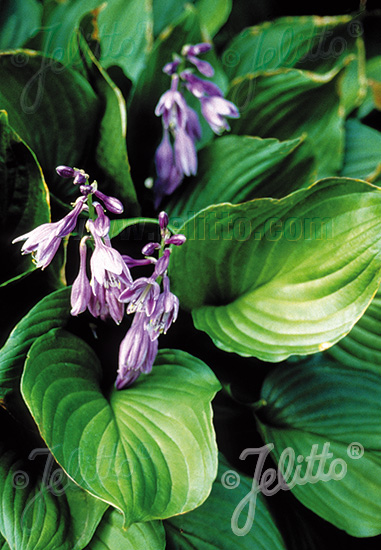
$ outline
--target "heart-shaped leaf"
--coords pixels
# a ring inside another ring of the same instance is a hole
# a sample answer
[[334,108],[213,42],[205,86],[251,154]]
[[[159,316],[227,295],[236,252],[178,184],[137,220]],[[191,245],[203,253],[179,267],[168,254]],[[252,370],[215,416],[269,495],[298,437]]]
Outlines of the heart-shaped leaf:
[[62,164],[81,167],[94,135],[101,103],[87,80],[80,74],[36,52],[28,50],[17,50],[0,54],[0,109],[5,109],[9,117],[9,122],[12,127],[34,152],[42,168],[50,190],[65,201],[77,194],[77,188],[55,174],[55,167]]
[[313,145],[318,163],[318,177],[331,176],[337,174],[342,165],[344,142],[344,112],[340,108],[340,98],[338,92],[338,84],[342,76],[342,69],[338,67],[327,73],[322,74],[294,69],[277,69],[273,71],[259,74],[255,73],[236,78],[233,82],[227,97],[236,104],[241,114],[240,118],[232,121],[231,125],[233,133],[259,136],[263,138],[274,137],[281,140],[287,140],[299,137],[305,132],[311,145]]
[[116,549],[131,550],[140,550],[144,548],[151,550],[164,550],[166,546],[164,528],[162,522],[156,521],[141,523],[135,523],[130,526],[128,530],[123,530],[123,516],[116,510],[110,508],[105,514],[86,550],[112,550]]
[[160,351],[152,373],[146,379],[140,379],[130,389],[122,391],[113,390],[107,400],[100,389],[101,368],[96,355],[83,341],[62,330],[53,330],[35,342],[29,353],[22,381],[23,396],[47,444],[62,467],[80,486],[124,512],[126,526],[136,522],[164,518],[193,509],[202,503],[209,493],[216,471],[217,454],[210,402],[219,387],[217,379],[204,363],[188,354],[178,351]]
[[173,250],[171,261],[171,277],[174,291],[184,308],[191,310],[196,328],[206,331],[220,349],[259,358],[266,361],[279,361],[293,354],[308,354],[327,348],[344,336],[361,316],[370,302],[380,283],[381,257],[380,253],[381,207],[379,188],[358,180],[339,178],[322,180],[309,188],[298,191],[280,200],[260,199],[237,205],[223,204],[211,207],[200,212],[179,230],[188,238],[186,245]]
[[[192,547],[201,550],[209,550],[214,547],[223,550],[250,550],[254,549],[259,550],[284,550],[285,546],[281,536],[269,511],[263,495],[255,492],[255,485],[248,477],[233,470],[221,454],[220,456],[218,474],[210,495],[204,504],[197,509],[189,513],[171,518],[164,522],[168,539],[173,550],[187,550]],[[250,500],[255,503],[250,505]]]
[[197,176],[191,178],[181,186],[178,193],[174,195],[166,209],[171,215],[187,219],[200,210],[212,204],[223,202],[237,203],[263,196],[282,197],[299,188],[313,183],[314,165],[312,154],[305,146],[303,138],[281,142],[275,139],[263,139],[254,137],[229,135],[220,137],[201,150],[199,156],[199,164]]
[[8,259],[2,262],[0,281],[0,286],[34,269],[30,256],[20,256],[19,246],[11,244],[13,239],[50,220],[49,195],[40,167],[34,154],[9,125],[6,111],[0,111],[0,215],[1,225],[0,250],[1,256]]
[[379,376],[363,370],[347,369],[343,366],[317,363],[278,368],[267,378],[262,388],[261,397],[266,404],[258,413],[258,425],[266,443],[273,444],[275,456],[281,463],[280,469],[294,494],[303,504],[337,527],[356,537],[370,537],[381,533],[381,504],[379,496],[379,481],[381,473],[381,446],[380,413],[381,388]]

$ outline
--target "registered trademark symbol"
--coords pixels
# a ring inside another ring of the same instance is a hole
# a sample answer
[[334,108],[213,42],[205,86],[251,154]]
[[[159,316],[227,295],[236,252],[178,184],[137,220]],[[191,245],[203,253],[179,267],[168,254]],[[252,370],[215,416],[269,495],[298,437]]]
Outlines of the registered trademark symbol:
[[364,454],[364,447],[358,442],[352,442],[352,443],[348,445],[347,452],[349,458],[354,459],[361,459]]

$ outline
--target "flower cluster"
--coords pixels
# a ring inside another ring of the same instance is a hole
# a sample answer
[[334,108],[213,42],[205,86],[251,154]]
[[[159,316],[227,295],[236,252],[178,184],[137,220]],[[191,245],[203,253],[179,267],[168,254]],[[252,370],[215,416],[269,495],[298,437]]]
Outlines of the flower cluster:
[[201,137],[201,126],[197,112],[187,104],[185,97],[181,90],[189,92],[199,100],[202,115],[213,131],[218,135],[230,128],[226,118],[239,118],[238,108],[231,102],[225,99],[221,90],[217,85],[194,74],[193,68],[186,68],[187,62],[191,63],[202,76],[213,77],[214,70],[211,64],[203,60],[199,59],[199,55],[211,50],[211,45],[207,43],[200,44],[184,46],[181,52],[181,56],[175,55],[173,61],[164,66],[163,71],[171,77],[171,86],[160,98],[155,110],[155,114],[162,117],[163,135],[162,140],[156,151],[155,158],[157,177],[154,188],[155,194],[155,204],[157,208],[163,197],[172,193],[180,184],[185,176],[195,175],[197,171],[197,162],[196,143]]
[[[105,195],[98,190],[97,182],[89,183],[89,176],[82,170],[59,165],[56,170],[63,177],[73,178],[73,183],[78,186],[81,196],[76,200],[70,213],[58,222],[44,224],[17,238],[13,242],[25,241],[21,250],[22,254],[31,253],[37,266],[43,269],[49,265],[58,249],[62,239],[74,231],[80,214],[85,211],[89,214],[86,226],[88,234],[81,239],[79,246],[79,271],[71,290],[71,314],[75,316],[88,310],[92,316],[105,320],[110,318],[119,325],[126,313],[135,313],[131,326],[121,344],[119,352],[119,364],[116,388],[121,389],[133,383],[141,373],[147,373],[151,371],[158,349],[158,338],[161,333],[165,333],[177,318],[179,306],[178,298],[170,291],[170,284],[167,272],[171,251],[170,245],[180,246],[186,241],[182,234],[172,235],[168,228],[168,216],[164,211],[159,214],[161,242],[150,242],[142,248],[143,259],[136,259],[121,254],[112,246],[109,234],[110,220],[104,210],[118,214],[123,213],[123,204],[116,198]],[[140,265],[153,265],[153,274],[149,277],[143,277],[133,280],[130,269]],[[87,257],[89,245],[92,251],[89,263],[91,275],[89,279]],[[93,201],[93,196],[103,202]]]

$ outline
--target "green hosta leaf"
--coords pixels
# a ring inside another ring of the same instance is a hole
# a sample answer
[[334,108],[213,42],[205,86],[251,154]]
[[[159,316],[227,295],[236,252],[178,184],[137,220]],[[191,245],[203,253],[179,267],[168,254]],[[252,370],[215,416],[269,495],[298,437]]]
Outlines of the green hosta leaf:
[[336,90],[341,74],[336,69],[323,75],[294,69],[279,69],[272,72],[257,75],[251,74],[234,80],[228,95],[240,110],[241,117],[231,123],[233,133],[255,135],[263,138],[275,137],[281,140],[296,138],[306,132],[310,143],[313,147],[318,163],[319,177],[334,175],[341,168],[344,144],[344,126],[343,113],[340,109],[340,99]]
[[165,521],[167,536],[173,550],[185,550],[196,548],[200,550],[208,550],[216,548],[220,550],[253,550],[284,550],[285,546],[281,536],[270,514],[263,496],[259,493],[256,499],[254,518],[250,519],[248,502],[253,483],[247,476],[237,474],[220,454],[220,460],[217,478],[213,485],[211,494],[203,505],[190,513],[171,518]]
[[102,191],[115,195],[124,203],[126,213],[132,215],[138,213],[139,209],[135,191],[131,177],[126,145],[127,121],[127,114],[125,101],[120,90],[115,85],[107,73],[100,65],[83,39],[78,35],[79,44],[81,55],[89,80],[102,103],[104,107],[104,112],[101,120],[94,152],[97,167],[101,170],[99,178],[102,184]]
[[366,92],[365,73],[365,58],[363,42],[359,37],[362,33],[362,23],[349,15],[344,16],[326,17],[309,16],[299,17],[285,17],[246,29],[235,38],[228,46],[222,57],[227,72],[230,78],[242,77],[250,73],[269,72],[282,68],[297,68],[306,71],[312,71],[323,74],[342,64],[347,57],[351,56],[351,62],[347,65],[343,81],[340,85],[340,94],[343,99],[343,105],[348,112],[359,105]]
[[[145,61],[151,42],[152,12],[152,3],[148,0],[110,0],[102,8],[97,15],[97,23],[99,30],[101,53],[100,61],[103,67],[107,68],[114,65],[120,66],[128,77],[135,81],[144,66]],[[74,65],[79,61],[76,40],[76,32],[79,28],[82,18],[89,12],[101,6],[102,2],[98,0],[71,0],[67,2],[60,2],[48,13],[42,37],[42,48],[44,52],[55,57],[66,65]]]
[[[31,36],[37,32],[41,24],[42,5],[36,0],[2,0],[0,8],[0,49],[3,50],[21,47]],[[14,61],[17,62],[17,57]]]
[[0,212],[1,226],[0,249],[1,256],[8,259],[2,262],[0,281],[0,287],[11,279],[19,276],[33,269],[33,264],[30,257],[20,256],[20,244],[11,245],[13,239],[28,232],[38,225],[50,221],[49,194],[40,167],[34,154],[8,124],[8,119],[6,111],[0,111]]
[[360,369],[372,370],[376,373],[380,374],[381,356],[381,292],[379,290],[370,305],[361,318],[352,329],[349,334],[329,349],[326,353],[348,367],[354,367]]
[[157,521],[142,523],[136,523],[130,526],[127,531],[123,529],[123,516],[116,510],[110,508],[105,514],[92,539],[86,550],[114,550],[118,549],[129,550],[140,550],[144,548],[151,550],[165,550],[165,533],[164,528],[161,522]]
[[344,163],[341,174],[343,176],[363,179],[369,181],[373,181],[380,176],[381,170],[381,132],[367,126],[356,119],[348,119],[345,126],[346,132],[346,142],[344,159]]
[[[0,109],[5,109],[8,113],[10,125],[33,150],[43,170],[50,189],[61,198],[66,199],[77,195],[77,188],[55,174],[55,167],[61,164],[80,167],[87,152],[95,131],[100,104],[89,83],[78,73],[62,65],[35,52],[26,49],[0,54]],[[15,63],[14,59],[20,59],[19,65]]]
[[0,535],[0,549],[3,550],[10,550],[10,548],[6,540]]
[[145,218],[139,217],[141,218],[118,219],[112,220],[111,219],[109,235],[111,239],[119,235],[123,231],[128,228],[135,225],[153,224],[158,225],[158,220],[154,218]]
[[366,61],[366,74],[368,86],[365,98],[358,110],[358,114],[359,118],[363,118],[369,114],[374,109],[381,110],[381,56],[376,56]]
[[[381,504],[379,496],[379,481],[381,473],[381,446],[380,413],[381,386],[379,376],[362,370],[346,369],[342,366],[318,364],[301,365],[278,368],[265,381],[261,394],[267,405],[258,411],[258,425],[265,441],[274,445],[274,453],[278,461],[283,451],[289,449],[284,454],[284,473],[289,467],[289,474],[285,476],[294,494],[303,504],[328,521],[353,536],[362,537],[374,536],[381,533]],[[315,455],[333,453],[325,458],[312,460],[308,471],[306,457],[313,456],[315,450]]]
[[49,295],[39,302],[17,325],[0,351],[0,398],[9,397],[7,396],[19,387],[20,380],[25,360],[30,347],[35,340],[53,328],[62,327],[66,325],[69,316],[70,306],[70,289],[65,288],[57,291]]
[[[4,442],[4,418],[2,418],[2,440],[0,444],[0,490],[1,500],[0,531],[13,550],[51,550],[59,548],[63,550],[82,550],[90,540],[107,506],[104,502],[94,498],[73,483],[56,463],[47,448],[36,448],[25,454],[25,434],[20,436],[20,425],[10,425],[14,435],[17,434],[18,441],[16,446],[8,441]],[[20,444],[24,452],[19,451]]]
[[100,389],[101,367],[95,354],[84,342],[64,331],[57,330],[41,337],[30,350],[22,381],[22,393],[43,436],[58,461],[69,475],[86,490],[123,511],[126,526],[136,522],[164,518],[193,509],[206,499],[216,472],[216,448],[210,401],[219,387],[217,380],[205,364],[184,352],[176,351],[160,352],[152,372],[147,378],[141,379],[128,390],[111,392],[107,400]]
[[362,315],[379,285],[381,264],[380,247],[381,212],[380,189],[359,180],[338,178],[322,180],[309,188],[298,191],[280,200],[260,199],[237,205],[225,204],[216,205],[202,211],[180,229],[188,238],[186,245],[173,250],[171,261],[171,279],[174,293],[179,297],[181,305],[191,311],[196,328],[207,332],[217,346],[225,350],[256,357],[266,361],[279,361],[293,354],[313,353],[330,346],[344,336]]
[[211,36],[214,36],[227,20],[230,14],[232,7],[232,0],[197,0],[196,5],[200,18],[201,24]]
[[[216,33],[226,21],[230,13],[232,5],[232,0],[196,0],[195,5],[203,28],[207,31],[210,36],[214,36]],[[156,36],[175,20],[186,9],[188,4],[186,0],[155,0],[153,3],[154,27],[154,35]]]
[[337,62],[339,57],[344,57],[353,52],[353,45],[356,41],[357,32],[348,32],[356,23],[351,15],[330,17],[305,16],[301,17],[285,17],[263,23],[260,25],[247,28],[229,43],[223,55],[223,61],[228,77],[233,78],[260,71],[271,71],[283,67],[291,68],[297,66],[302,69],[325,72],[333,68]]
[[275,139],[264,139],[247,136],[239,136],[230,135],[220,137],[200,151],[199,158],[199,166],[197,176],[184,183],[166,208],[174,216],[181,216],[187,219],[195,213],[213,203],[228,202],[236,203],[262,196],[280,197],[313,182],[314,164],[308,149],[304,148],[303,138],[282,142]]

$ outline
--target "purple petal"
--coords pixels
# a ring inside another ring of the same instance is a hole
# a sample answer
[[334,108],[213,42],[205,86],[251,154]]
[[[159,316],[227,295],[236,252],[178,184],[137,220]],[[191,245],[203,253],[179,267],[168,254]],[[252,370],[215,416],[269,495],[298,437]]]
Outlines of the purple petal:
[[182,52],[181,52],[183,56],[189,56],[187,55],[197,56],[201,54],[211,50],[213,46],[209,43],[203,42],[204,43],[200,43],[193,45],[185,45],[182,50]]
[[175,155],[175,159],[176,165],[178,170],[182,172],[188,176],[192,174],[195,175],[197,171],[197,155],[194,143],[186,131],[181,128],[180,127],[176,133],[174,147]]
[[78,274],[72,286],[71,295],[71,315],[76,316],[85,311],[92,296],[92,292],[86,272],[86,254],[87,250],[86,243],[87,237],[84,237],[81,241],[79,246],[80,258],[80,266]]
[[192,55],[187,55],[188,60],[197,68],[199,72],[205,76],[209,77],[213,77],[214,73],[214,70],[212,66],[209,62],[202,60],[201,60],[196,57]]
[[75,173],[75,170],[69,166],[61,165],[57,167],[56,166],[56,171],[61,177],[68,178],[74,177]]
[[169,177],[171,168],[174,162],[174,158],[173,151],[169,138],[169,134],[168,130],[164,128],[163,138],[155,153],[155,160],[156,170],[159,178],[163,179],[167,179]]
[[116,214],[120,214],[123,213],[124,209],[123,205],[120,200],[115,197],[109,196],[106,195],[98,190],[94,190],[94,195],[102,201],[108,211]]

